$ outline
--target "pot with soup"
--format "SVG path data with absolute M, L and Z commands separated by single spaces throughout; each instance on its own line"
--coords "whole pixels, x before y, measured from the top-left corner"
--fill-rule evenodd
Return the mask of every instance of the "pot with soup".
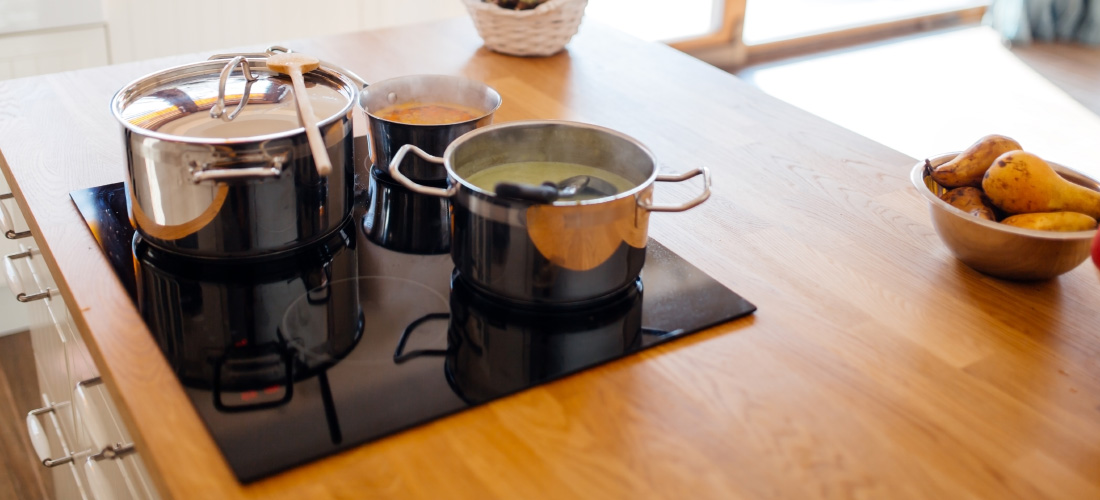
M 574 305 L 598 301 L 630 287 L 643 268 L 650 212 L 679 212 L 698 206 L 710 196 L 710 172 L 704 166 L 678 175 L 660 175 L 654 155 L 635 139 L 604 127 L 565 121 L 528 121 L 500 124 L 478 129 L 454 141 L 439 158 L 411 145 L 402 146 L 389 165 L 390 176 L 412 191 L 451 199 L 451 255 L 461 280 L 480 291 L 508 301 L 540 305 Z M 651 201 L 655 182 L 679 182 L 703 174 L 703 192 L 695 198 L 679 205 L 658 205 Z M 446 169 L 448 186 L 436 187 L 417 183 L 405 176 L 403 159 L 409 151 Z
M 382 169 L 389 165 L 398 148 L 406 144 L 412 144 L 432 155 L 441 155 L 452 141 L 466 133 L 491 123 L 494 113 L 502 103 L 499 93 L 484 83 L 457 76 L 443 75 L 409 75 L 385 80 L 371 84 L 360 95 L 360 104 L 369 117 L 373 162 Z M 419 181 L 445 183 L 448 174 L 439 165 L 411 156 L 402 169 L 406 177 Z

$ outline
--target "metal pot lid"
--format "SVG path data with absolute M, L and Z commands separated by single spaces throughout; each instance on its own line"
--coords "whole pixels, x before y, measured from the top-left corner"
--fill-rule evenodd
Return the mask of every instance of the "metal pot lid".
M 112 100 L 112 111 L 124 126 L 134 131 L 164 139 L 192 142 L 237 142 L 243 140 L 259 140 L 304 133 L 297 114 L 297 106 L 290 78 L 266 68 L 265 57 L 249 57 L 239 56 L 233 59 L 218 59 L 173 68 L 142 77 L 121 89 Z M 327 65 L 303 75 L 319 126 L 323 126 L 345 116 L 358 99 L 358 78 Z M 247 99 L 241 107 L 242 98 L 246 94 Z

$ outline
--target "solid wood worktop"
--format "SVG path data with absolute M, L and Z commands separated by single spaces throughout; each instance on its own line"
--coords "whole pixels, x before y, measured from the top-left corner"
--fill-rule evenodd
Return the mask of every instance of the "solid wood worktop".
M 244 486 L 237 482 L 68 196 L 69 191 L 123 180 L 125 173 L 121 132 L 107 108 L 113 92 L 135 78 L 206 54 L 0 82 L 0 146 L 3 168 L 61 290 L 163 496 L 177 499 L 414 497 L 419 498 L 1100 498 L 1100 276 L 1090 263 L 1048 283 L 1008 283 L 978 274 L 952 258 L 931 228 L 926 206 L 906 177 L 915 160 L 770 97 L 744 82 L 662 45 L 645 43 L 587 21 L 566 52 L 546 59 L 496 55 L 483 48 L 468 18 L 433 24 L 283 43 L 355 72 L 368 81 L 419 73 L 460 74 L 492 84 L 505 99 L 495 121 L 555 118 L 595 123 L 632 135 L 651 148 L 670 173 L 705 165 L 713 171 L 713 197 L 685 214 L 653 214 L 650 235 L 758 306 L 757 314 Z M 696 195 L 699 179 L 683 184 L 658 184 L 658 202 L 674 202 Z

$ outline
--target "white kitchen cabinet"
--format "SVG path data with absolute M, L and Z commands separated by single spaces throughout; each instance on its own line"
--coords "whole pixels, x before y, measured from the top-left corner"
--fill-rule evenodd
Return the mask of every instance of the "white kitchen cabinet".
M 336 0 L 308 5 L 292 0 L 193 0 L 186 2 L 166 0 L 0 0 L 0 79 L 13 78 L 195 52 L 208 52 L 233 47 L 256 51 L 274 43 L 285 43 L 295 39 L 386 27 L 467 15 L 461 0 Z
M 27 299 L 30 333 L 43 407 L 28 413 L 28 430 L 40 459 L 48 458 L 57 498 L 61 500 L 105 500 L 154 499 L 158 497 L 139 455 L 132 447 L 132 438 L 119 417 L 117 409 L 101 382 L 98 371 L 72 322 L 66 305 L 33 242 L 28 241 L 19 245 L 19 252 L 5 256 L 6 274 L 13 274 L 12 292 Z
M 207 52 L 235 47 L 254 51 L 276 43 L 288 43 L 296 39 L 415 23 L 465 15 L 465 6 L 461 0 L 333 0 L 321 3 L 307 4 L 293 0 L 192 0 L 186 3 L 167 0 L 103 0 L 105 16 L 109 32 L 112 64 L 191 52 Z
M 2 174 L 0 176 L 0 255 L 7 255 L 19 251 L 18 240 L 9 237 L 17 238 L 21 235 L 28 236 L 27 225 L 13 199 L 9 198 L 10 191 Z M 27 331 L 29 325 L 26 306 L 16 300 L 14 296 L 6 293 L 0 293 L 0 336 Z M 5 273 L 0 273 L 0 283 L 6 286 L 7 280 Z
M 107 34 L 105 24 L 96 24 L 65 28 L 58 28 L 49 30 L 0 35 L 0 79 L 14 78 L 105 65 L 109 63 L 107 45 Z

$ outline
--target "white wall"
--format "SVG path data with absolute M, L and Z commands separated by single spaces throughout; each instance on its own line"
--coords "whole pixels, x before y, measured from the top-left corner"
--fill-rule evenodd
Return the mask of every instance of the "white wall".
M 462 0 L 325 0 L 321 2 L 272 0 L 0 0 L 0 80 L 193 52 L 201 52 L 232 47 L 251 47 L 258 50 L 278 41 L 401 25 L 467 15 Z
M 103 23 L 103 9 L 100 0 L 0 0 L 0 34 L 35 31 L 81 25 Z
M 163 56 L 222 48 L 255 45 L 260 49 L 276 41 L 379 28 L 466 15 L 462 0 L 326 0 L 322 2 L 309 2 L 285 0 L 102 0 L 107 23 L 111 63 L 117 63 Z

